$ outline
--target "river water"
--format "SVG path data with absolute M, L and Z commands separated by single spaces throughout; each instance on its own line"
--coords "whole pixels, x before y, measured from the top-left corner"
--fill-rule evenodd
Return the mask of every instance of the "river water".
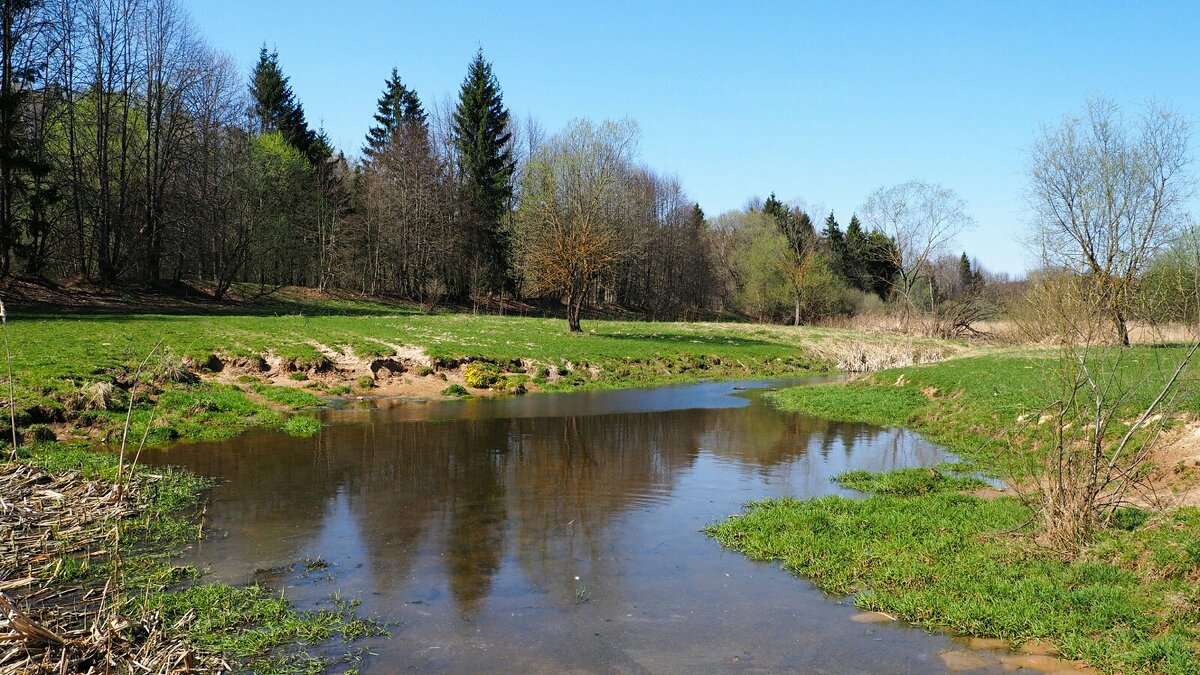
M 370 650 L 362 671 L 684 673 L 711 672 L 900 673 L 947 671 L 938 653 L 963 648 L 950 638 L 900 624 L 859 623 L 845 598 L 829 597 L 771 563 L 757 563 L 723 549 L 700 529 L 737 512 L 747 500 L 845 493 L 829 479 L 851 468 L 877 471 L 938 463 L 947 453 L 909 431 L 830 422 L 781 412 L 761 399 L 763 383 L 723 382 L 639 390 L 561 394 L 461 401 L 361 401 L 317 413 L 328 425 L 317 438 L 301 439 L 259 430 L 226 442 L 177 444 L 151 458 L 220 478 L 206 513 L 207 538 L 189 549 L 186 561 L 209 570 L 211 578 L 232 583 L 262 581 L 282 590 L 302 608 L 326 606 L 332 593 L 361 600 L 360 614 L 392 622 L 392 638 L 358 642 Z M 320 559 L 329 567 L 297 563 Z

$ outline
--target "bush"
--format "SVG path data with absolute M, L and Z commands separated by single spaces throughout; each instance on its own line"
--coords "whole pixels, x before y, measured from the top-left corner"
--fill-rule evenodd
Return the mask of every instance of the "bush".
M 331 388 L 328 391 L 329 394 L 335 396 L 340 396 L 348 393 L 352 391 L 351 387 L 343 385 Z
M 442 395 L 462 398 L 471 397 L 470 392 L 462 386 L 457 384 L 452 384 L 441 391 Z
M 434 369 L 429 366 L 421 366 L 416 370 L 416 374 L 421 377 L 425 377 L 434 374 Z
M 496 391 L 503 394 L 520 395 L 525 394 L 527 390 L 523 381 L 523 376 L 519 377 L 503 377 L 493 387 Z
M 499 369 L 496 365 L 489 363 L 480 361 L 476 361 L 468 365 L 464 372 L 464 377 L 466 384 L 470 387 L 478 389 L 486 389 L 497 383 L 500 379 L 500 373 Z
M 304 381 L 308 379 L 307 373 L 303 372 L 293 372 L 288 375 L 290 380 L 297 381 Z
M 357 387 L 366 391 L 375 387 L 375 381 L 373 376 L 367 376 L 365 375 L 358 378 L 356 381 Z

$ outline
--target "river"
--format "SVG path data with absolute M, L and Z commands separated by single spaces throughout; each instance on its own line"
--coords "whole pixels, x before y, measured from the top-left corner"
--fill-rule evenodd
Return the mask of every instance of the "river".
M 746 501 L 775 497 L 848 494 L 829 480 L 847 469 L 878 471 L 943 462 L 948 453 L 911 432 L 809 418 L 782 412 L 760 399 L 769 383 L 721 382 L 648 389 L 454 401 L 361 400 L 315 413 L 328 425 L 315 439 L 257 430 L 222 443 L 179 443 L 150 458 L 221 478 L 206 512 L 207 537 L 186 552 L 186 562 L 208 569 L 210 578 L 237 584 L 259 580 L 281 590 L 302 609 L 327 605 L 331 593 L 361 600 L 360 614 L 391 622 L 392 637 L 357 643 L 370 649 L 362 671 L 683 673 L 719 672 L 892 673 L 947 672 L 939 653 L 964 648 L 950 637 L 895 623 L 860 623 L 846 598 L 830 597 L 779 568 L 724 550 L 701 531 L 705 525 L 739 512 Z

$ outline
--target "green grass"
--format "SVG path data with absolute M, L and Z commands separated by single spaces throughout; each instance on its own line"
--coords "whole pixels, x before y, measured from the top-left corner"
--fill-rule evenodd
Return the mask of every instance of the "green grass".
M 1037 425 L 1038 413 L 1061 395 L 1059 357 L 1053 349 L 1018 353 L 998 353 L 952 359 L 937 364 L 888 370 L 845 384 L 796 387 L 771 394 L 773 401 L 783 409 L 823 418 L 911 428 L 996 475 L 1019 476 L 1029 469 L 1028 449 L 1049 436 L 1052 425 Z M 1129 390 L 1118 417 L 1131 419 L 1153 400 L 1186 350 L 1181 347 L 1137 347 L 1126 350 L 1101 350 L 1095 353 L 1094 369 L 1109 375 L 1119 384 L 1113 391 Z M 1200 387 L 1196 387 L 1199 364 L 1190 368 L 1174 402 L 1178 409 L 1200 411 Z
M 177 622 L 190 612 L 196 613 L 186 630 L 189 643 L 203 649 L 235 657 L 252 673 L 321 673 L 333 665 L 331 659 L 309 652 L 310 648 L 320 646 L 327 648 L 330 642 L 347 643 L 360 637 L 387 635 L 382 625 L 356 617 L 352 603 L 334 602 L 335 609 L 299 613 L 286 601 L 270 590 L 259 586 L 237 587 L 224 584 L 200 584 L 179 591 L 150 594 L 141 599 L 140 611 L 161 612 L 168 625 Z
M 323 427 L 322 423 L 318 420 L 311 417 L 301 415 L 289 418 L 282 427 L 283 431 L 293 436 L 304 437 L 309 437 L 316 436 Z
M 864 339 L 852 331 L 743 324 L 588 321 L 583 334 L 570 334 L 562 320 L 518 317 L 407 314 L 370 304 L 331 309 L 323 315 L 33 314 L 10 313 L 8 326 L 16 384 L 18 427 L 42 423 L 65 423 L 94 437 L 111 437 L 123 424 L 128 394 L 137 365 L 157 347 L 155 359 L 200 372 L 241 365 L 253 371 L 234 376 L 240 384 L 257 385 L 261 360 L 272 355 L 298 378 L 329 369 L 330 360 L 314 343 L 368 357 L 394 356 L 397 344 L 421 348 L 441 367 L 476 359 L 501 364 L 501 370 L 538 373 L 541 390 L 604 389 L 712 379 L 783 376 L 825 370 L 829 366 L 808 348 L 827 341 Z M 151 389 L 140 388 L 135 407 L 135 431 L 143 431 L 155 416 L 148 442 L 161 443 L 176 438 L 214 438 L 235 434 L 249 426 L 280 426 L 283 420 L 264 406 L 257 406 L 238 389 L 209 383 L 157 381 Z M 917 342 L 933 351 L 958 351 L 957 344 L 927 340 Z M 290 407 L 319 404 L 312 398 L 274 401 Z M 912 342 L 904 338 L 871 335 L 867 340 Z M 111 385 L 111 393 L 98 398 L 88 393 Z M 262 396 L 292 396 L 266 389 Z M 152 364 L 149 373 L 166 372 Z M 533 365 L 517 368 L 518 359 Z M 7 421 L 0 420 L 1 437 Z
M 253 391 L 267 400 L 287 407 L 291 409 L 296 409 L 323 405 L 324 399 L 309 392 L 291 387 L 272 385 L 260 384 L 253 387 Z
M 1183 509 L 1131 531 L 1107 531 L 1083 559 L 1068 564 L 1029 545 L 1026 537 L 1001 534 L 1027 525 L 1030 512 L 1015 498 L 984 500 L 950 491 L 909 498 L 877 496 L 862 500 L 833 497 L 807 501 L 787 499 L 750 504 L 744 514 L 709 528 L 710 536 L 756 560 L 782 560 L 786 568 L 835 595 L 855 594 L 854 603 L 862 609 L 886 612 L 904 620 L 965 635 L 999 637 L 1017 644 L 1036 638 L 1053 640 L 1066 658 L 1083 659 L 1107 671 L 1185 674 L 1200 672 L 1197 629 L 1200 624 L 1200 551 L 1195 538 L 1200 531 L 1200 509 Z
M 834 481 L 843 487 L 874 495 L 913 496 L 952 491 L 967 491 L 985 487 L 986 483 L 977 477 L 944 471 L 933 468 L 910 468 L 882 473 L 872 473 L 860 470 L 843 473 L 835 477 Z
M 727 546 L 758 560 L 782 560 L 787 568 L 834 594 L 852 594 L 858 607 L 886 612 L 905 620 L 961 634 L 1004 638 L 1018 644 L 1031 639 L 1051 640 L 1066 658 L 1085 660 L 1108 672 L 1200 673 L 1200 509 L 1184 508 L 1158 515 L 1134 509 L 1118 509 L 1110 525 L 1075 559 L 1068 562 L 1033 545 L 1033 514 L 1016 498 L 985 500 L 960 493 L 981 486 L 967 471 L 977 469 L 1020 481 L 1039 465 L 1039 450 L 1051 437 L 1054 425 L 1040 422 L 1039 413 L 1061 393 L 1061 364 L 1055 351 L 994 352 L 925 366 L 889 370 L 847 383 L 791 388 L 771 395 L 777 405 L 799 413 L 833 419 L 915 428 L 971 462 L 967 464 L 903 470 L 879 474 L 856 471 L 837 476 L 839 485 L 873 495 L 865 499 L 776 500 L 749 505 L 745 514 L 709 528 L 709 533 Z M 1146 407 L 1170 376 L 1184 349 L 1171 347 L 1140 347 L 1127 350 L 1101 350 L 1090 355 L 1096 377 L 1111 378 L 1119 412 L 1115 429 Z M 1200 407 L 1193 368 L 1172 404 L 1194 414 Z

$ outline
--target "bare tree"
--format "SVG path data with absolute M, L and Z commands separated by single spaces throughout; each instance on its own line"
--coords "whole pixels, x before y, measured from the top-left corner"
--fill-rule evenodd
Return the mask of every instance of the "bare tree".
M 632 243 L 623 237 L 633 153 L 636 147 L 637 127 L 632 121 L 610 122 L 596 125 L 587 120 L 577 120 L 550 140 L 529 163 L 522 190 L 521 204 L 515 221 L 517 266 L 531 292 L 539 294 L 560 293 L 566 306 L 570 332 L 579 332 L 582 305 L 601 274 L 627 251 Z
M 1183 220 L 1182 207 L 1193 191 L 1193 180 L 1188 171 L 1190 125 L 1176 113 L 1151 103 L 1133 126 L 1126 123 L 1113 101 L 1097 98 L 1088 103 L 1085 118 L 1066 116 L 1056 128 L 1044 128 L 1032 148 L 1029 166 L 1030 202 L 1034 215 L 1034 240 L 1047 264 L 1085 275 L 1098 295 L 1122 345 L 1129 345 L 1128 320 L 1134 300 L 1134 282 L 1153 256 L 1174 236 Z
M 881 188 L 870 195 L 859 212 L 865 225 L 883 232 L 894 244 L 885 254 L 897 273 L 892 283 L 893 291 L 904 301 L 903 324 L 906 329 L 912 312 L 918 309 L 916 294 L 920 281 L 930 279 L 932 261 L 960 234 L 974 225 L 973 219 L 966 211 L 966 203 L 952 190 L 939 185 L 916 180 L 891 187 Z

